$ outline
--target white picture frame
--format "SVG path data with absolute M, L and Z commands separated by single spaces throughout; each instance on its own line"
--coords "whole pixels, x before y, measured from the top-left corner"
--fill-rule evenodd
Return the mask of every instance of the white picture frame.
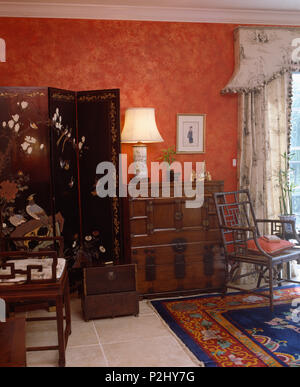
M 205 153 L 205 134 L 206 114 L 177 114 L 177 128 L 176 149 L 176 153 L 182 154 Z

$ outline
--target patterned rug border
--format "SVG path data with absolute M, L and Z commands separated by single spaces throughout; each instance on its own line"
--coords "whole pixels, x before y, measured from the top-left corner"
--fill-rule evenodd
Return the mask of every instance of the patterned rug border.
M 255 346 L 259 347 L 262 351 L 263 352 L 270 356 L 269 362 L 269 366 L 276 367 L 286 367 L 285 363 L 279 359 L 272 359 L 272 352 L 266 348 L 260 343 L 256 341 Z M 226 324 L 230 324 L 241 331 L 243 335 L 244 335 L 251 341 L 252 337 L 243 327 L 239 327 L 237 323 L 229 316 L 225 313 L 226 317 Z M 256 306 L 257 309 L 264 309 L 268 308 L 268 306 Z M 285 300 L 280 303 L 281 305 L 286 304 L 287 304 L 291 301 Z M 252 308 L 252 306 L 248 307 L 250 308 L 244 308 L 243 311 L 244 311 L 248 310 Z M 220 317 L 224 319 L 225 320 L 224 316 Z M 277 362 L 278 364 L 275 363 Z
M 164 306 L 163 303 L 168 302 L 173 302 L 189 300 L 209 299 L 223 296 L 219 293 L 207 293 L 205 294 L 199 294 L 190 296 L 186 296 L 168 298 L 164 298 L 148 300 L 149 305 L 150 305 L 162 321 L 174 335 L 177 340 L 186 351 L 191 354 L 193 358 L 199 363 L 200 362 L 202 367 L 218 367 L 218 365 L 213 363 L 212 359 L 205 353 L 204 349 L 194 342 L 193 338 L 177 323 L 169 312 Z M 267 298 L 262 304 L 255 304 L 244 305 L 240 307 L 241 309 L 262 308 L 266 308 L 266 301 L 268 302 Z M 254 293 L 240 292 L 233 292 L 227 293 L 225 297 L 242 295 L 249 296 Z M 285 286 L 277 287 L 273 290 L 280 290 L 298 288 L 300 289 L 300 285 L 287 285 Z M 260 292 L 265 292 L 267 288 L 263 288 L 256 291 L 255 293 L 259 295 Z M 242 332 L 246 336 L 251 339 L 251 335 L 247 334 L 244 329 Z M 258 343 L 256 343 L 263 351 L 267 351 L 264 347 Z M 237 330 L 239 328 L 234 324 L 228 320 Z M 288 301 L 280 300 L 280 305 Z M 276 307 L 276 301 L 275 303 L 275 309 Z

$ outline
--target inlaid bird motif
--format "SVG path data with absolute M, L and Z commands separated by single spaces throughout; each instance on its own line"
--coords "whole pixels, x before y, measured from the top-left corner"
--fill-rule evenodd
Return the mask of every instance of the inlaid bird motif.
M 27 214 L 31 216 L 33 219 L 40 220 L 43 218 L 47 217 L 47 215 L 45 211 L 37 204 L 35 202 L 34 198 L 35 194 L 31 194 L 27 199 L 28 201 L 28 205 L 26 206 L 26 210 Z

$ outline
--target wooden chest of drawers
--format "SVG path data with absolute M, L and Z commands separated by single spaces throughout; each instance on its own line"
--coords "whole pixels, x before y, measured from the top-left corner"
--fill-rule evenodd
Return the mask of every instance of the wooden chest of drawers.
M 137 291 L 145 297 L 162 294 L 195 293 L 201 291 L 217 291 L 223 288 L 225 280 L 225 265 L 223 253 L 221 246 L 221 237 L 218 227 L 212 195 L 213 192 L 223 191 L 223 181 L 211 181 L 205 183 L 204 204 L 199 208 L 187 208 L 185 205 L 187 197 L 146 197 L 129 198 L 129 205 L 131 245 L 131 262 L 137 264 Z
M 139 312 L 138 295 L 136 289 L 136 275 L 135 277 L 136 268 L 133 263 L 128 265 L 115 265 L 96 267 L 87 267 L 83 269 L 83 282 L 82 307 L 84 319 L 88 321 L 89 319 L 127 315 L 137 315 Z

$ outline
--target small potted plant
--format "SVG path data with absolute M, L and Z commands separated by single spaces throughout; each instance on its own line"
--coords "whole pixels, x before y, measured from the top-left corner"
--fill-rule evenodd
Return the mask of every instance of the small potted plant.
M 165 162 L 169 165 L 168 166 L 167 176 L 169 176 L 171 182 L 174 181 L 174 170 L 172 169 L 170 169 L 170 165 L 175 161 L 175 156 L 176 152 L 174 148 L 175 147 L 169 147 L 167 148 L 162 150 L 162 156 L 158 159 Z
M 296 221 L 296 217 L 293 211 L 293 204 L 292 195 L 296 187 L 293 181 L 292 176 L 293 170 L 289 167 L 293 154 L 287 154 L 286 152 L 281 156 L 283 159 L 283 167 L 279 169 L 278 175 L 278 179 L 280 191 L 279 203 L 280 205 L 280 213 L 279 218 L 282 220 L 292 220 Z M 292 233 L 292 226 L 289 224 L 285 224 L 285 232 Z

